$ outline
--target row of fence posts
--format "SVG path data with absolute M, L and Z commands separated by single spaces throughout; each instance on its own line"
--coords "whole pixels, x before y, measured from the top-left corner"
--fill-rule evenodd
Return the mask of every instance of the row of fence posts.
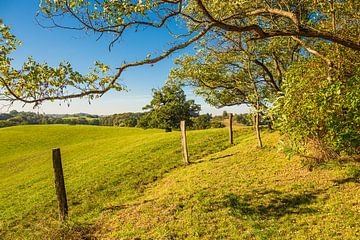
M 52 150 L 53 168 L 54 168 L 55 184 L 56 192 L 58 203 L 59 213 L 59 217 L 60 221 L 64 222 L 67 218 L 68 214 L 68 207 L 66 193 L 64 178 L 62 165 L 60 148 L 56 148 Z M 181 121 L 180 124 L 181 136 L 182 156 L 185 164 L 189 164 L 189 157 L 187 144 L 186 129 L 186 125 L 185 121 Z M 232 120 L 233 116 L 230 112 L 229 117 L 229 140 L 230 144 L 233 144 L 233 135 Z

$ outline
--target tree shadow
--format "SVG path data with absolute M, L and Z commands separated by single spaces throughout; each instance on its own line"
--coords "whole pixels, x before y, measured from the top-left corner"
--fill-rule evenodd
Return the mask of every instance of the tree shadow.
M 348 183 L 360 183 L 360 169 L 354 168 L 350 168 L 348 171 L 348 176 L 346 178 L 340 179 L 332 180 L 335 184 L 336 185 L 340 185 Z
M 249 217 L 262 219 L 273 218 L 278 218 L 290 214 L 304 214 L 316 212 L 318 210 L 307 206 L 316 200 L 317 196 L 320 192 L 309 192 L 309 191 L 299 194 L 286 193 L 274 190 L 267 190 L 265 191 L 254 191 L 249 194 L 241 195 L 241 196 L 231 193 L 225 196 L 225 207 L 229 208 L 235 217 Z
M 340 185 L 348 183 L 360 183 L 360 179 L 356 177 L 348 177 L 348 178 L 333 180 L 333 181 L 336 185 Z
M 360 161 L 360 153 L 359 155 L 345 156 L 343 156 L 339 157 L 338 161 L 342 163 L 356 162 L 359 163 Z
M 204 162 L 214 161 L 230 157 L 236 155 L 234 154 L 228 154 L 226 155 L 213 157 L 209 158 L 205 158 L 205 159 L 192 162 L 190 163 L 192 164 L 196 164 Z

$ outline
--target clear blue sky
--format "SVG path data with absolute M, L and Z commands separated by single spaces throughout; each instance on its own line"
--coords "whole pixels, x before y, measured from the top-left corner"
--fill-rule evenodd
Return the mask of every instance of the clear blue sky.
M 0 0 L 0 16 L 6 24 L 11 26 L 12 32 L 23 44 L 13 55 L 15 66 L 19 66 L 30 56 L 40 62 L 45 62 L 55 66 L 64 61 L 69 61 L 77 71 L 86 73 L 88 69 L 95 61 L 99 60 L 113 68 L 120 66 L 124 61 L 128 62 L 142 59 L 149 53 L 155 54 L 162 51 L 170 38 L 165 30 L 148 30 L 140 32 L 127 34 L 120 43 L 116 44 L 112 51 L 108 51 L 109 38 L 104 38 L 96 42 L 96 36 L 91 34 L 87 35 L 83 32 L 60 29 L 45 29 L 39 26 L 35 20 L 36 13 L 39 9 L 37 0 Z M 176 53 L 151 67 L 150 66 L 129 69 L 121 78 L 121 82 L 126 86 L 129 92 L 109 92 L 100 99 L 95 100 L 89 105 L 86 99 L 74 99 L 68 108 L 65 103 L 60 106 L 60 102 L 44 103 L 39 111 L 46 113 L 72 113 L 85 112 L 95 114 L 108 114 L 132 111 L 133 112 L 142 111 L 142 107 L 149 103 L 151 99 L 151 89 L 161 87 L 166 80 L 171 68 L 175 66 L 173 62 L 176 57 L 187 52 L 191 52 L 191 48 Z M 202 112 L 220 114 L 225 110 L 236 113 L 247 111 L 246 106 L 241 106 L 219 109 L 214 108 L 206 104 L 200 97 L 194 96 L 191 89 L 185 89 L 188 98 L 194 99 L 202 105 Z M 32 110 L 31 106 L 24 106 L 17 104 L 12 109 L 25 111 Z M 5 108 L 0 108 L 0 113 L 8 110 Z

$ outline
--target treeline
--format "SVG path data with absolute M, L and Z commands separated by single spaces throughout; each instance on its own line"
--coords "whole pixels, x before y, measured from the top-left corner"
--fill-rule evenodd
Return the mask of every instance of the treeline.
M 150 128 L 147 116 L 146 117 L 147 113 L 134 113 L 128 112 L 130 113 L 125 113 L 115 114 L 103 117 L 100 118 L 100 125 L 105 126 L 129 127 Z M 210 114 L 203 114 L 195 117 L 191 117 L 190 121 L 187 122 L 187 127 L 190 129 L 197 129 L 220 128 L 224 127 L 223 120 L 224 120 L 222 116 L 214 116 L 214 117 Z
M 85 125 L 113 126 L 120 127 L 138 127 L 143 128 L 145 119 L 141 119 L 142 123 L 138 121 L 148 113 L 132 113 L 132 112 L 116 114 L 105 116 L 92 115 L 84 113 L 76 114 L 40 114 L 32 112 L 19 112 L 14 110 L 8 113 L 4 113 L 0 114 L 0 128 L 21 125 L 53 124 Z M 190 129 L 196 129 L 196 130 L 212 128 L 221 128 L 225 126 L 223 122 L 227 119 L 228 115 L 226 111 L 220 116 L 212 116 L 212 114 L 202 114 L 195 117 L 191 117 L 187 127 Z M 234 114 L 234 120 L 237 124 L 246 125 L 252 125 L 251 114 Z
M 65 114 L 67 115 L 52 115 L 40 114 L 32 112 L 19 112 L 15 110 L 8 113 L 4 113 L 0 114 L 0 128 L 13 126 L 20 125 L 26 125 L 30 124 L 34 125 L 39 124 L 63 124 L 78 125 L 76 124 L 85 125 L 100 125 L 99 116 L 95 115 L 85 114 L 83 113 L 71 115 Z
M 105 126 L 110 126 L 129 127 L 136 127 L 139 119 L 145 114 L 143 113 L 137 113 L 127 112 L 129 113 L 112 114 L 114 115 L 105 116 L 100 118 L 100 125 Z

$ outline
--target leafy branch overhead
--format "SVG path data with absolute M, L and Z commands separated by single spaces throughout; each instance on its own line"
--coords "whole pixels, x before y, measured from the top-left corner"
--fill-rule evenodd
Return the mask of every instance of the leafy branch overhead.
M 42 14 L 36 18 L 40 25 L 51 28 L 63 28 L 97 34 L 99 39 L 106 34 L 112 36 L 113 40 L 109 44 L 109 48 L 126 36 L 129 31 L 138 31 L 146 28 L 167 29 L 173 38 L 169 43 L 168 47 L 159 54 L 152 52 L 144 53 L 144 57 L 139 56 L 140 60 L 116 66 L 111 72 L 104 63 L 98 63 L 85 75 L 74 70 L 69 63 L 64 63 L 54 68 L 44 63 L 40 64 L 30 59 L 25 63 L 21 69 L 15 70 L 11 65 L 11 59 L 7 56 L 16 49 L 18 42 L 11 34 L 8 27 L 2 24 L 1 31 L 2 52 L 1 75 L 1 100 L 20 101 L 37 105 L 47 100 L 63 100 L 87 96 L 91 99 L 102 95 L 111 89 L 124 90 L 118 81 L 123 72 L 129 68 L 157 63 L 170 55 L 174 52 L 187 47 L 210 33 L 237 33 L 243 35 L 245 40 L 239 41 L 264 41 L 278 37 L 286 39 L 294 37 L 305 43 L 314 42 L 335 43 L 356 50 L 360 50 L 359 35 L 359 4 L 354 0 L 340 1 L 294 1 L 290 0 L 280 1 L 256 1 L 241 0 L 229 1 L 211 0 L 207 1 L 199 0 L 124 0 L 120 1 L 110 0 L 98 0 L 94 1 L 78 0 L 41 0 L 40 5 Z
M 286 0 L 282 1 L 238 0 L 231 1 L 211 0 L 146 0 L 142 1 L 136 0 L 124 0 L 120 1 L 110 0 L 96 1 L 74 0 L 60 1 L 44 0 L 40 6 L 54 26 L 80 30 L 93 31 L 101 34 L 106 33 L 114 33 L 114 42 L 121 38 L 126 31 L 144 27 L 163 28 L 175 22 L 181 22 L 190 27 L 189 36 L 192 30 L 197 30 L 211 24 L 216 28 L 231 32 L 247 32 L 255 39 L 264 39 L 281 36 L 293 36 L 325 40 L 340 44 L 353 49 L 360 50 L 360 45 L 358 37 L 360 32 L 359 27 L 359 5 L 356 0 L 338 1 L 316 0 L 300 1 Z M 59 17 L 70 16 L 77 21 L 74 25 L 62 25 Z M 336 31 L 332 30 L 335 24 Z
M 11 34 L 8 26 L 0 24 L 1 44 L 0 48 L 1 52 L 0 67 L 0 99 L 12 102 L 16 101 L 20 101 L 37 105 L 46 100 L 66 99 L 74 97 L 80 97 L 87 96 L 91 99 L 100 94 L 111 84 L 111 78 L 108 74 L 109 66 L 97 61 L 90 72 L 86 74 L 82 74 L 72 68 L 71 63 L 61 63 L 56 67 L 52 67 L 45 63 L 39 63 L 29 57 L 20 69 L 15 69 L 11 64 L 13 59 L 9 56 L 22 43 Z M 123 90 L 123 87 L 116 83 L 112 83 L 114 88 L 118 90 Z

